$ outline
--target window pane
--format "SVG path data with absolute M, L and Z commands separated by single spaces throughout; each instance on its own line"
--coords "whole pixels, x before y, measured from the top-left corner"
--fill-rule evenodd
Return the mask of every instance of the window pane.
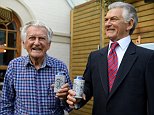
M 0 70 L 0 82 L 3 82 L 6 70 Z M 1 91 L 2 87 L 0 84 L 0 89 Z
M 16 30 L 16 26 L 15 22 L 13 22 L 8 25 L 8 29 L 12 30 Z
M 6 52 L 0 53 L 0 65 L 8 65 L 11 60 L 14 59 L 16 51 L 12 50 L 6 50 Z
M 16 33 L 15 32 L 13 33 L 14 32 L 9 32 L 8 35 L 8 47 L 10 47 L 15 48 L 16 46 Z
M 0 24 L 0 28 L 2 29 L 6 29 L 6 27 L 2 24 Z
M 2 45 L 6 44 L 5 40 L 6 42 L 6 35 L 5 31 L 1 30 L 0 31 L 0 45 Z

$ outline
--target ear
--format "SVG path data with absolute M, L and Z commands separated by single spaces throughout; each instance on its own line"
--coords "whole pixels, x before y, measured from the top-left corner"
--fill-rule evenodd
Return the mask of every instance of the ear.
M 51 41 L 49 41 L 49 47 L 51 45 Z
M 130 18 L 132 19 L 128 22 L 127 30 L 133 29 L 132 28 L 134 23 L 134 19 Z
M 23 47 L 25 50 L 25 43 L 26 42 L 22 41 Z
M 51 45 L 51 41 L 49 41 L 48 45 L 48 49 L 49 49 Z

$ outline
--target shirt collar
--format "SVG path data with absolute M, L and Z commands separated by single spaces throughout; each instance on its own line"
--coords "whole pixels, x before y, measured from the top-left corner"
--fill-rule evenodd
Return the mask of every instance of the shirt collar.
M 50 66 L 51 68 L 52 64 L 53 63 L 49 63 L 49 59 L 50 60 L 48 55 L 46 53 L 45 58 L 41 67 L 42 68 L 44 68 L 46 66 Z M 25 65 L 24 63 L 25 66 L 32 65 L 33 65 L 30 60 L 30 58 L 28 54 L 25 58 Z
M 117 41 L 119 45 L 122 49 L 124 49 L 128 46 L 131 41 L 130 35 L 128 36 L 123 38 Z M 113 43 L 110 39 L 109 46 L 109 50 L 112 42 Z

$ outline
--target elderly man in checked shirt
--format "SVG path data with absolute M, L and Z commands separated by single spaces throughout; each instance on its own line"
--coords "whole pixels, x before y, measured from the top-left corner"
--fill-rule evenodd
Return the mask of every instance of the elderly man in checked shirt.
M 2 91 L 2 102 L 0 106 L 1 106 L 0 115 L 64 115 L 64 110 L 68 111 L 69 112 L 71 110 L 65 101 L 66 98 L 68 93 L 69 88 L 72 88 L 72 84 L 68 74 L 68 71 L 66 65 L 61 61 L 55 58 L 48 56 L 46 52 L 50 48 L 51 40 L 53 34 L 51 29 L 43 23 L 39 21 L 32 21 L 28 23 L 22 28 L 21 32 L 21 36 L 23 43 L 24 48 L 27 50 L 28 54 L 27 56 L 17 57 L 19 58 L 14 59 L 9 63 L 7 71 L 5 76 L 4 83 Z M 53 84 L 54 84 L 55 76 L 58 72 L 59 71 L 63 71 L 63 72 L 66 77 L 65 79 L 65 83 L 57 93 L 54 93 Z

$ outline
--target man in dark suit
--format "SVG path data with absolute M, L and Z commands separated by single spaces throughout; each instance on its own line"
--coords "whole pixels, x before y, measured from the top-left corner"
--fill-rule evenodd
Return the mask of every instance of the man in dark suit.
M 115 2 L 108 6 L 109 11 L 105 17 L 105 29 L 106 35 L 110 40 L 109 45 L 106 47 L 94 52 L 90 53 L 87 64 L 86 69 L 84 73 L 85 83 L 85 88 L 84 92 L 85 96 L 79 101 L 74 98 L 75 94 L 74 90 L 69 90 L 69 94 L 67 97 L 67 103 L 72 107 L 74 107 L 74 104 L 78 103 L 78 106 L 82 107 L 85 104 L 93 97 L 93 109 L 92 114 L 95 115 L 154 115 L 154 51 L 137 46 L 132 42 L 130 36 L 133 32 L 137 24 L 138 19 L 135 8 L 131 4 L 120 2 Z M 109 57 L 111 50 L 112 43 L 116 43 L 118 44 L 114 50 L 114 56 Z M 116 57 L 116 61 L 113 61 L 112 57 Z M 112 58 L 111 62 L 109 58 Z

